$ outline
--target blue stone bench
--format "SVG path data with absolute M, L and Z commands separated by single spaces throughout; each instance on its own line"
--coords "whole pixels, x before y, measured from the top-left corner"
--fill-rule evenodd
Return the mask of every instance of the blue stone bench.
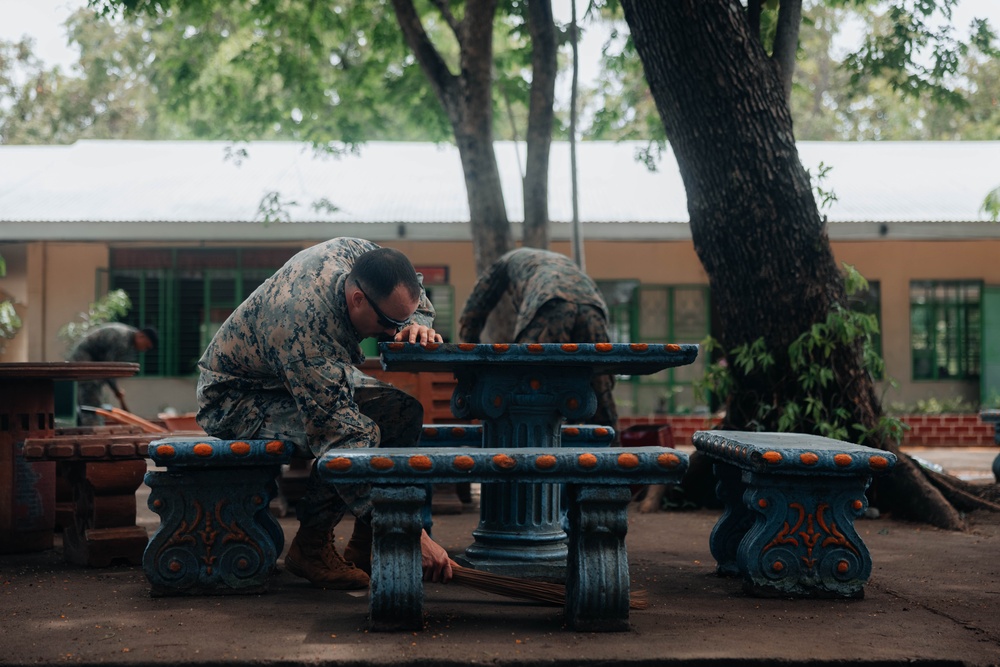
M 419 445 L 434 447 L 475 447 L 480 448 L 484 446 L 483 426 L 478 424 L 424 424 Z M 611 446 L 615 436 L 615 430 L 607 426 L 591 425 L 560 425 L 560 442 L 568 446 Z M 433 518 L 431 498 L 433 494 L 433 486 L 429 486 L 428 500 L 424 512 L 424 528 L 432 535 Z M 562 503 L 565 509 L 565 498 Z
M 719 574 L 742 576 L 747 593 L 764 596 L 861 598 L 872 567 L 871 555 L 856 530 L 853 521 L 867 510 L 865 492 L 874 476 L 889 473 L 897 461 L 893 453 L 818 436 L 790 433 L 698 431 L 691 438 L 696 449 L 712 458 L 717 481 L 717 494 L 726 506 L 711 535 L 710 546 Z
M 373 630 L 413 630 L 423 628 L 423 591 L 420 543 L 422 509 L 425 504 L 428 484 L 470 482 L 565 483 L 568 500 L 569 542 L 567 564 L 565 613 L 568 626 L 579 631 L 619 631 L 628 629 L 630 587 L 625 539 L 631 484 L 678 483 L 687 467 L 687 455 L 669 448 L 645 447 L 633 450 L 614 448 L 536 448 L 492 449 L 423 447 L 330 451 L 317 461 L 320 476 L 326 483 L 360 482 L 371 483 L 373 544 L 368 623 Z
M 148 455 L 157 465 L 166 469 L 147 472 L 144 480 L 151 490 L 147 506 L 161 517 L 160 525 L 143 553 L 143 568 L 154 596 L 262 592 L 284 546 L 283 530 L 268 510 L 277 490 L 276 479 L 283 465 L 290 461 L 294 448 L 290 443 L 264 440 L 229 441 L 203 437 L 199 439 L 165 438 L 149 443 Z

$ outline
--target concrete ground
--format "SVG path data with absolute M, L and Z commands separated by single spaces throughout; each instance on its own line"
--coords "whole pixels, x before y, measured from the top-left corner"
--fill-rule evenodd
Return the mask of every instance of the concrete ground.
M 60 548 L 42 553 L 0 556 L 0 665 L 54 664 L 223 665 L 559 665 L 769 665 L 908 664 L 986 666 L 1000 663 L 1000 514 L 970 514 L 968 532 L 954 533 L 883 517 L 856 523 L 875 563 L 863 600 L 762 599 L 744 595 L 739 581 L 716 576 L 707 540 L 719 512 L 699 510 L 648 514 L 631 511 L 627 541 L 633 592 L 644 594 L 649 608 L 631 612 L 631 630 L 621 633 L 580 633 L 564 629 L 561 608 L 545 607 L 448 584 L 425 587 L 425 631 L 383 634 L 366 631 L 367 593 L 320 591 L 282 570 L 274 576 L 268 593 L 243 596 L 152 598 L 141 568 L 124 566 L 93 570 L 64 564 Z M 997 449 L 961 450 L 910 452 L 959 476 L 988 483 Z M 434 535 L 453 555 L 469 544 L 479 515 L 468 513 L 435 516 Z M 139 494 L 139 522 L 154 531 L 158 518 L 145 507 L 145 494 Z M 288 544 L 296 528 L 293 518 L 281 518 Z M 348 522 L 338 532 L 341 546 L 351 530 Z

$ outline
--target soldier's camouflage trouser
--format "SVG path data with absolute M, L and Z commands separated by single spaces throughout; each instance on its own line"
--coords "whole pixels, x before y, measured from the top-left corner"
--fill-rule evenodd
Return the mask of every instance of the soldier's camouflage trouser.
M 355 370 L 355 389 L 354 398 L 362 413 L 379 425 L 382 445 L 406 447 L 417 445 L 422 430 L 423 408 L 417 399 L 388 384 Z M 333 488 L 321 481 L 313 464 L 304 496 L 296 503 L 296 513 L 302 528 L 331 530 L 339 523 L 348 509 L 360 520 L 370 523 L 371 507 L 368 485 L 342 484 Z M 295 403 L 290 396 L 276 401 L 266 412 L 266 418 L 255 437 L 266 439 L 277 439 L 294 442 L 300 456 L 313 456 L 307 444 L 302 421 Z M 314 452 L 318 456 L 325 452 Z
M 77 424 L 84 426 L 101 425 L 105 423 L 104 418 L 92 411 L 83 410 L 80 406 L 101 407 L 107 403 L 104 396 L 105 381 L 78 381 L 77 386 Z
M 588 305 L 579 305 L 560 299 L 554 299 L 545 303 L 536 313 L 530 322 L 517 336 L 515 343 L 596 343 L 609 342 L 606 320 L 600 310 Z M 618 444 L 618 414 L 613 395 L 614 381 L 613 375 L 595 375 L 590 383 L 597 396 L 597 410 L 588 423 L 610 426 L 616 433 L 614 445 Z

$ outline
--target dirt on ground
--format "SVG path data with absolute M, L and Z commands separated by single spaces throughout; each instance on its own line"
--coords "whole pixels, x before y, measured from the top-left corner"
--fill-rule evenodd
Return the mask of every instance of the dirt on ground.
M 633 506 L 627 540 L 633 593 L 645 596 L 648 608 L 630 613 L 631 630 L 621 633 L 583 633 L 566 630 L 561 609 L 489 594 L 456 585 L 426 585 L 424 605 L 427 628 L 421 632 L 371 633 L 366 627 L 367 592 L 319 591 L 279 568 L 266 594 L 211 597 L 152 597 L 140 566 L 89 569 L 65 564 L 58 549 L 41 553 L 0 556 L 0 664 L 195 664 L 458 665 L 463 664 L 572 665 L 621 664 L 664 665 L 948 664 L 981 667 L 1000 663 L 1000 515 L 985 514 L 969 516 L 969 531 L 954 533 L 884 517 L 856 522 L 858 531 L 873 555 L 874 569 L 862 600 L 771 599 L 747 596 L 739 580 L 717 576 L 707 542 L 719 511 L 702 509 L 642 514 Z M 434 535 L 454 556 L 470 544 L 478 513 L 435 516 Z M 291 517 L 281 518 L 288 545 L 297 524 Z M 348 520 L 338 531 L 341 548 L 352 530 Z

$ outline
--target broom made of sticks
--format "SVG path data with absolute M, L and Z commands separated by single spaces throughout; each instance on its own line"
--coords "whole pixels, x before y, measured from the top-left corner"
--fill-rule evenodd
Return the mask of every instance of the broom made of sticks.
M 557 606 L 565 606 L 565 586 L 557 583 L 537 581 L 491 573 L 461 566 L 452 561 L 453 581 L 468 587 L 509 597 L 536 601 Z M 633 591 L 630 597 L 629 609 L 645 609 L 648 605 L 644 591 Z

